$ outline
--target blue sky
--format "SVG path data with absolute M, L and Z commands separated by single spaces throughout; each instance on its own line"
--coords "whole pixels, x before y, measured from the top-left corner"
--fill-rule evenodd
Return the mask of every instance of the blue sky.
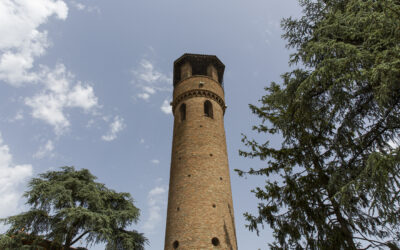
M 144 233 L 150 240 L 149 250 L 163 249 L 164 240 L 173 120 L 169 105 L 172 94 L 172 62 L 184 53 L 215 54 L 226 66 L 224 80 L 227 109 L 225 122 L 238 243 L 239 249 L 264 249 L 272 239 L 268 226 L 258 236 L 245 228 L 244 211 L 255 212 L 258 202 L 250 192 L 252 188 L 263 184 L 263 179 L 254 177 L 239 178 L 233 170 L 262 167 L 264 162 L 238 157 L 238 149 L 245 149 L 241 142 L 241 133 L 257 137 L 250 129 L 258 121 L 248 108 L 249 103 L 255 104 L 264 93 L 263 88 L 272 81 L 279 81 L 280 74 L 289 70 L 287 62 L 289 54 L 281 37 L 280 21 L 283 17 L 298 16 L 301 12 L 296 0 L 271 1 L 253 0 L 249 1 L 227 0 L 216 1 L 154 0 L 145 1 L 129 0 L 0 0 L 0 96 L 0 218 L 26 210 L 21 195 L 29 179 L 39 173 L 66 165 L 89 169 L 103 183 L 117 191 L 131 193 L 141 211 L 140 221 L 134 228 Z M 273 143 L 280 144 L 279 138 L 270 138 Z M 90 249 L 102 249 L 102 246 L 94 246 Z

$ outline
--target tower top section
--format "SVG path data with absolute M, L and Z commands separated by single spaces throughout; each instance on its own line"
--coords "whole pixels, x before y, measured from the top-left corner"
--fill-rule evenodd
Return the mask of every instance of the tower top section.
M 179 58 L 174 62 L 174 66 L 173 83 L 174 87 L 181 81 L 189 77 L 199 75 L 206 76 L 210 77 L 219 83 L 223 86 L 223 77 L 225 66 L 215 55 L 209 55 L 197 54 L 185 53 Z

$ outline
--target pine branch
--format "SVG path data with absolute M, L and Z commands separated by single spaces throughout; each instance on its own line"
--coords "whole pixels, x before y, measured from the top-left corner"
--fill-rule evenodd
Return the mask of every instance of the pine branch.
M 87 230 L 74 240 L 72 241 L 70 245 L 72 246 L 73 245 L 88 233 L 92 231 L 91 230 Z

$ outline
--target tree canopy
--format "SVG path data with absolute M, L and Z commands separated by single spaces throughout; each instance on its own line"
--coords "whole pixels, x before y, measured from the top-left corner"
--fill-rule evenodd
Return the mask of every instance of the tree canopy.
M 13 249 L 23 246 L 27 241 L 40 247 L 45 243 L 49 243 L 57 249 L 68 249 L 79 241 L 85 240 L 88 245 L 96 243 L 106 243 L 106 249 L 143 249 L 147 239 L 140 233 L 134 230 L 130 231 L 125 229 L 138 221 L 140 210 L 134 206 L 132 196 L 128 193 L 119 193 L 107 188 L 104 184 L 95 182 L 96 177 L 91 174 L 87 169 L 76 170 L 72 167 L 62 167 L 60 171 L 50 171 L 40 174 L 38 178 L 33 178 L 29 183 L 29 188 L 24 195 L 27 199 L 27 204 L 31 206 L 29 211 L 0 220 L 4 223 L 11 226 L 0 242 L 0 249 Z
M 245 213 L 249 229 L 257 231 L 266 223 L 273 229 L 275 241 L 269 245 L 273 249 L 329 249 L 384 248 L 399 249 L 400 235 L 400 150 L 399 146 L 400 132 L 400 1 L 393 0 L 300 0 L 304 15 L 299 18 L 288 18 L 281 21 L 285 32 L 283 36 L 288 42 L 287 47 L 295 50 L 288 63 L 295 69 L 282 75 L 282 84 L 272 82 L 266 89 L 266 94 L 261 98 L 259 106 L 250 104 L 251 111 L 260 118 L 261 122 L 252 128 L 266 139 L 262 140 L 243 137 L 243 143 L 250 148 L 239 152 L 244 157 L 257 158 L 267 162 L 261 169 L 237 170 L 240 175 L 260 175 L 266 177 L 266 185 L 252 190 L 260 201 L 257 214 Z M 269 137 L 278 134 L 284 142 L 278 147 L 271 147 Z

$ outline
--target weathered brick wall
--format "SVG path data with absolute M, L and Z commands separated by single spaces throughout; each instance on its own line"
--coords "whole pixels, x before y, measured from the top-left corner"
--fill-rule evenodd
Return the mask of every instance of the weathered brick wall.
M 224 92 L 220 84 L 210 77 L 204 76 L 191 76 L 176 85 L 174 91 L 174 126 L 171 165 L 165 245 L 165 250 L 182 249 L 190 250 L 195 249 L 237 249 L 229 171 L 224 124 L 224 105 L 209 96 L 210 91 L 224 101 Z M 204 115 L 204 103 L 207 99 L 212 103 L 213 113 L 213 119 Z M 177 102 L 177 98 L 183 94 L 194 90 L 199 90 L 196 95 L 189 96 Z M 186 103 L 186 119 L 181 121 L 179 106 Z M 212 243 L 212 238 L 218 238 L 219 245 L 215 247 Z M 174 242 L 178 242 L 179 246 L 175 248 L 174 244 Z M 205 95 L 203 90 L 207 90 L 208 95 Z

